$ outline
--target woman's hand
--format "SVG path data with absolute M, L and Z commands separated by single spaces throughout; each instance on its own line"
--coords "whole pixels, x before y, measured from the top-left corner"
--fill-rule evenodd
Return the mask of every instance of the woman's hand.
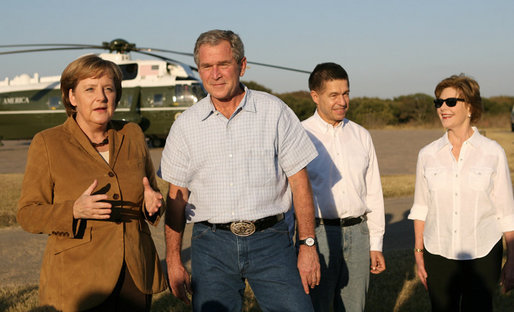
M 501 272 L 500 280 L 500 284 L 502 287 L 502 293 L 505 293 L 514 288 L 514 231 L 504 232 L 504 234 L 507 250 L 507 259 L 505 263 Z
M 145 208 L 147 212 L 150 217 L 152 216 L 159 211 L 161 206 L 162 206 L 162 201 L 163 197 L 161 193 L 159 192 L 155 192 L 152 188 L 147 177 L 143 177 L 144 194 Z
M 112 204 L 105 202 L 101 201 L 106 200 L 109 198 L 106 194 L 90 195 L 96 187 L 98 183 L 96 179 L 93 182 L 78 199 L 74 202 L 73 209 L 73 217 L 76 219 L 107 219 L 110 217 L 111 209 Z
M 510 290 L 514 288 L 514 262 L 510 259 L 508 259 L 504 265 L 501 273 L 500 284 L 502 287 L 502 293 L 506 293 Z
M 428 290 L 427 281 L 427 273 L 425 269 L 423 256 L 423 252 L 416 252 L 415 250 L 415 256 L 416 264 L 417 274 L 420 279 L 426 290 Z

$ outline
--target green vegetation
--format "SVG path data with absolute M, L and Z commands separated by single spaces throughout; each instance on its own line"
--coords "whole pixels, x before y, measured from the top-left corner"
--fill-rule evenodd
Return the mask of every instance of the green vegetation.
M 20 173 L 16 174 L 0 174 L 0 199 L 2 204 L 0 206 L 0 228 L 17 224 L 16 223 L 16 218 L 17 202 L 20 196 L 21 190 L 21 186 L 23 178 L 23 174 Z
M 387 265 L 387 269 L 383 274 L 371 276 L 366 311 L 399 311 L 430 311 L 428 295 L 416 276 L 413 252 L 409 250 L 392 250 L 384 253 Z M 47 311 L 42 308 L 36 308 L 37 302 L 37 284 L 17 287 L 0 287 L 0 310 L 12 312 L 31 311 Z M 191 311 L 190 307 L 182 303 L 166 291 L 153 297 L 152 311 L 173 311 L 177 312 L 186 311 Z M 506 295 L 496 294 L 494 298 L 494 311 L 510 311 L 514 305 L 514 290 Z M 244 312 L 253 312 L 260 311 L 250 289 L 248 287 L 245 296 Z
M 350 97 L 350 109 L 347 116 L 350 119 L 367 128 L 381 128 L 387 126 L 423 126 L 432 125 L 440 126 L 433 104 L 433 96 L 421 93 L 399 96 L 392 99 L 387 99 L 363 97 Z M 301 120 L 310 117 L 315 110 L 315 105 L 307 91 L 301 91 L 278 94 L 272 92 L 272 90 L 252 81 L 246 82 L 242 82 L 252 89 L 264 91 L 274 94 L 288 104 Z M 514 104 L 514 96 L 496 96 L 482 99 L 484 110 L 484 120 L 480 125 L 484 124 L 488 127 L 511 125 L 505 122 L 505 125 L 491 124 L 491 120 L 499 116 L 508 116 Z

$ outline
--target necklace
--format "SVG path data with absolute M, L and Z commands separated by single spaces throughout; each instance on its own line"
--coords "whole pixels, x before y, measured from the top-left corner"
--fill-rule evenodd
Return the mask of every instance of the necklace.
M 91 142 L 92 146 L 96 148 L 99 147 L 106 145 L 109 143 L 108 137 L 106 137 L 102 142 L 98 143 Z

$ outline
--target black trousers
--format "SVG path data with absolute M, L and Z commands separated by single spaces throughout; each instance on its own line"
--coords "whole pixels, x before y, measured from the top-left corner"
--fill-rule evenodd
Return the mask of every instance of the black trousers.
M 425 250 L 424 255 L 425 268 L 428 276 L 427 278 L 428 290 L 432 307 L 432 311 L 492 311 L 492 300 L 494 292 L 498 286 L 498 283 L 501 271 L 501 265 L 503 250 L 502 240 L 501 239 L 485 257 L 469 260 L 453 260 L 437 255 L 431 254 Z
M 101 305 L 87 311 L 96 312 L 149 312 L 151 307 L 152 295 L 145 294 L 140 291 L 135 284 L 127 268 L 125 263 L 124 263 L 117 283 L 113 291 Z

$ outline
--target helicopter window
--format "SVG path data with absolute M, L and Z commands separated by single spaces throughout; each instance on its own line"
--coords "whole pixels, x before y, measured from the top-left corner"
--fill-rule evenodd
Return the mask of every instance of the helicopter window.
M 138 71 L 138 67 L 137 63 L 132 63 L 134 64 L 125 64 L 119 65 L 120 68 L 122 72 L 123 78 L 123 80 L 130 80 L 136 78 Z
M 172 101 L 177 105 L 188 105 L 188 106 L 192 105 L 202 98 L 205 97 L 205 93 L 202 88 L 200 84 L 184 85 L 175 85 L 175 95 Z
M 164 102 L 164 98 L 162 94 L 154 94 L 153 101 L 153 105 L 156 106 L 162 106 Z
M 130 95 L 123 95 L 118 104 L 118 107 L 130 107 L 133 99 L 133 96 L 129 94 Z
M 48 101 L 47 103 L 50 109 L 54 110 L 58 108 L 58 107 L 62 105 L 61 100 L 61 98 L 57 96 L 51 96 Z

